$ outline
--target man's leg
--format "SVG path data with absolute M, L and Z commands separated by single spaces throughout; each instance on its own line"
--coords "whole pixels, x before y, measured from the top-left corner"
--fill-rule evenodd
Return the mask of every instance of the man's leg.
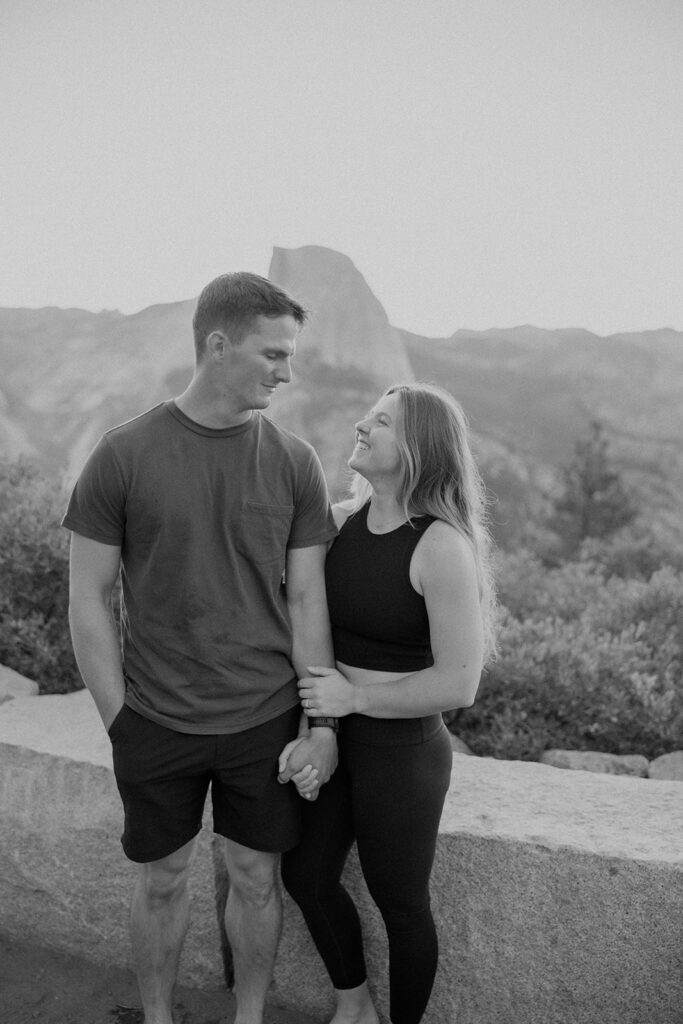
M 282 920 L 281 898 L 277 882 L 278 854 L 251 850 L 224 837 L 224 852 L 230 880 L 230 886 L 226 909 L 226 930 L 232 951 L 235 977 L 236 1014 L 234 1024 L 262 1024 L 266 994 L 271 980 Z
M 131 907 L 131 935 L 134 960 L 146 1024 L 173 1024 L 172 1011 L 172 998 L 179 958 L 189 921 L 188 877 L 196 843 L 194 839 L 170 855 L 160 860 L 138 865 L 139 870 Z

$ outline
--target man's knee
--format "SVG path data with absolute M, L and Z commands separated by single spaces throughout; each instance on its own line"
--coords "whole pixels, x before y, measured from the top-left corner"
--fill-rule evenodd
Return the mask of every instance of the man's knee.
M 138 888 L 151 903 L 163 903 L 170 902 L 182 896 L 187 888 L 195 846 L 194 840 L 175 852 L 159 860 L 139 865 Z
M 224 840 L 224 854 L 230 881 L 230 890 L 245 902 L 257 909 L 266 906 L 277 892 L 277 871 L 280 855 L 247 849 L 229 840 Z

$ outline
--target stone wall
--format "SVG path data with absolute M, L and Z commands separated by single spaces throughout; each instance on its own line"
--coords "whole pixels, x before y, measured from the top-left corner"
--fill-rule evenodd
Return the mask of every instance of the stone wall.
M 451 788 L 443 816 L 433 879 L 433 899 L 441 943 L 440 969 L 425 1024 L 677 1024 L 683 1020 L 683 789 L 680 783 L 569 771 L 541 765 L 455 755 Z M 121 819 L 107 739 L 87 692 L 57 697 L 18 697 L 0 706 L 0 928 L 5 934 L 40 942 L 102 962 L 128 965 L 127 907 L 133 870 L 119 850 Z M 215 880 L 215 850 L 210 830 L 203 830 L 193 876 L 193 915 L 181 968 L 181 981 L 213 989 L 223 982 Z M 284 933 L 273 986 L 273 998 L 322 1018 L 331 1005 L 328 983 L 296 907 L 286 899 Z M 352 857 L 346 879 L 361 908 L 372 984 L 381 1006 L 386 1007 L 386 948 L 381 923 Z

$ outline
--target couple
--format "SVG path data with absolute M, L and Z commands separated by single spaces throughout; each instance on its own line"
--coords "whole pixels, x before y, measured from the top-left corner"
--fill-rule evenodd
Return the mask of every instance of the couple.
M 386 923 L 390 948 L 391 1021 L 395 1024 L 417 1024 L 426 1008 L 436 968 L 438 946 L 427 891 L 439 820 L 450 777 L 451 747 L 439 712 L 472 704 L 490 641 L 489 547 L 482 515 L 482 492 L 460 407 L 444 392 L 422 385 L 391 387 L 356 427 L 356 445 L 348 465 L 357 472 L 352 499 L 331 510 L 319 461 L 311 446 L 261 415 L 277 386 L 288 381 L 305 310 L 282 290 L 255 274 L 222 275 L 202 290 L 193 319 L 196 369 L 185 393 L 106 433 L 89 457 L 72 493 L 63 525 L 71 531 L 70 622 L 77 663 L 111 738 L 115 776 L 124 807 L 123 850 L 139 867 L 131 906 L 131 939 L 146 1024 L 172 1024 L 172 993 L 189 916 L 188 879 L 207 792 L 211 790 L 214 831 L 221 836 L 231 882 L 225 922 L 235 965 L 236 1024 L 260 1024 L 281 926 L 277 873 L 281 854 L 284 883 L 300 906 L 336 989 L 335 1024 L 377 1022 L 367 985 L 358 916 L 339 879 L 354 839 L 366 880 Z M 119 575 L 122 583 L 121 642 L 112 615 L 111 596 Z

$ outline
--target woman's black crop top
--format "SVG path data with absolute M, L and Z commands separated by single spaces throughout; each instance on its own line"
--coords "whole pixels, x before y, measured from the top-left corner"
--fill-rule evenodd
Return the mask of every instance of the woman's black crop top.
M 424 598 L 415 591 L 409 580 L 410 561 L 417 544 L 434 518 L 429 516 L 418 517 L 389 533 L 377 535 L 370 532 L 367 526 L 369 503 L 347 519 L 328 552 L 325 571 L 328 604 L 331 621 L 335 658 L 349 665 L 387 671 L 416 671 L 434 664 L 430 644 L 429 623 Z

